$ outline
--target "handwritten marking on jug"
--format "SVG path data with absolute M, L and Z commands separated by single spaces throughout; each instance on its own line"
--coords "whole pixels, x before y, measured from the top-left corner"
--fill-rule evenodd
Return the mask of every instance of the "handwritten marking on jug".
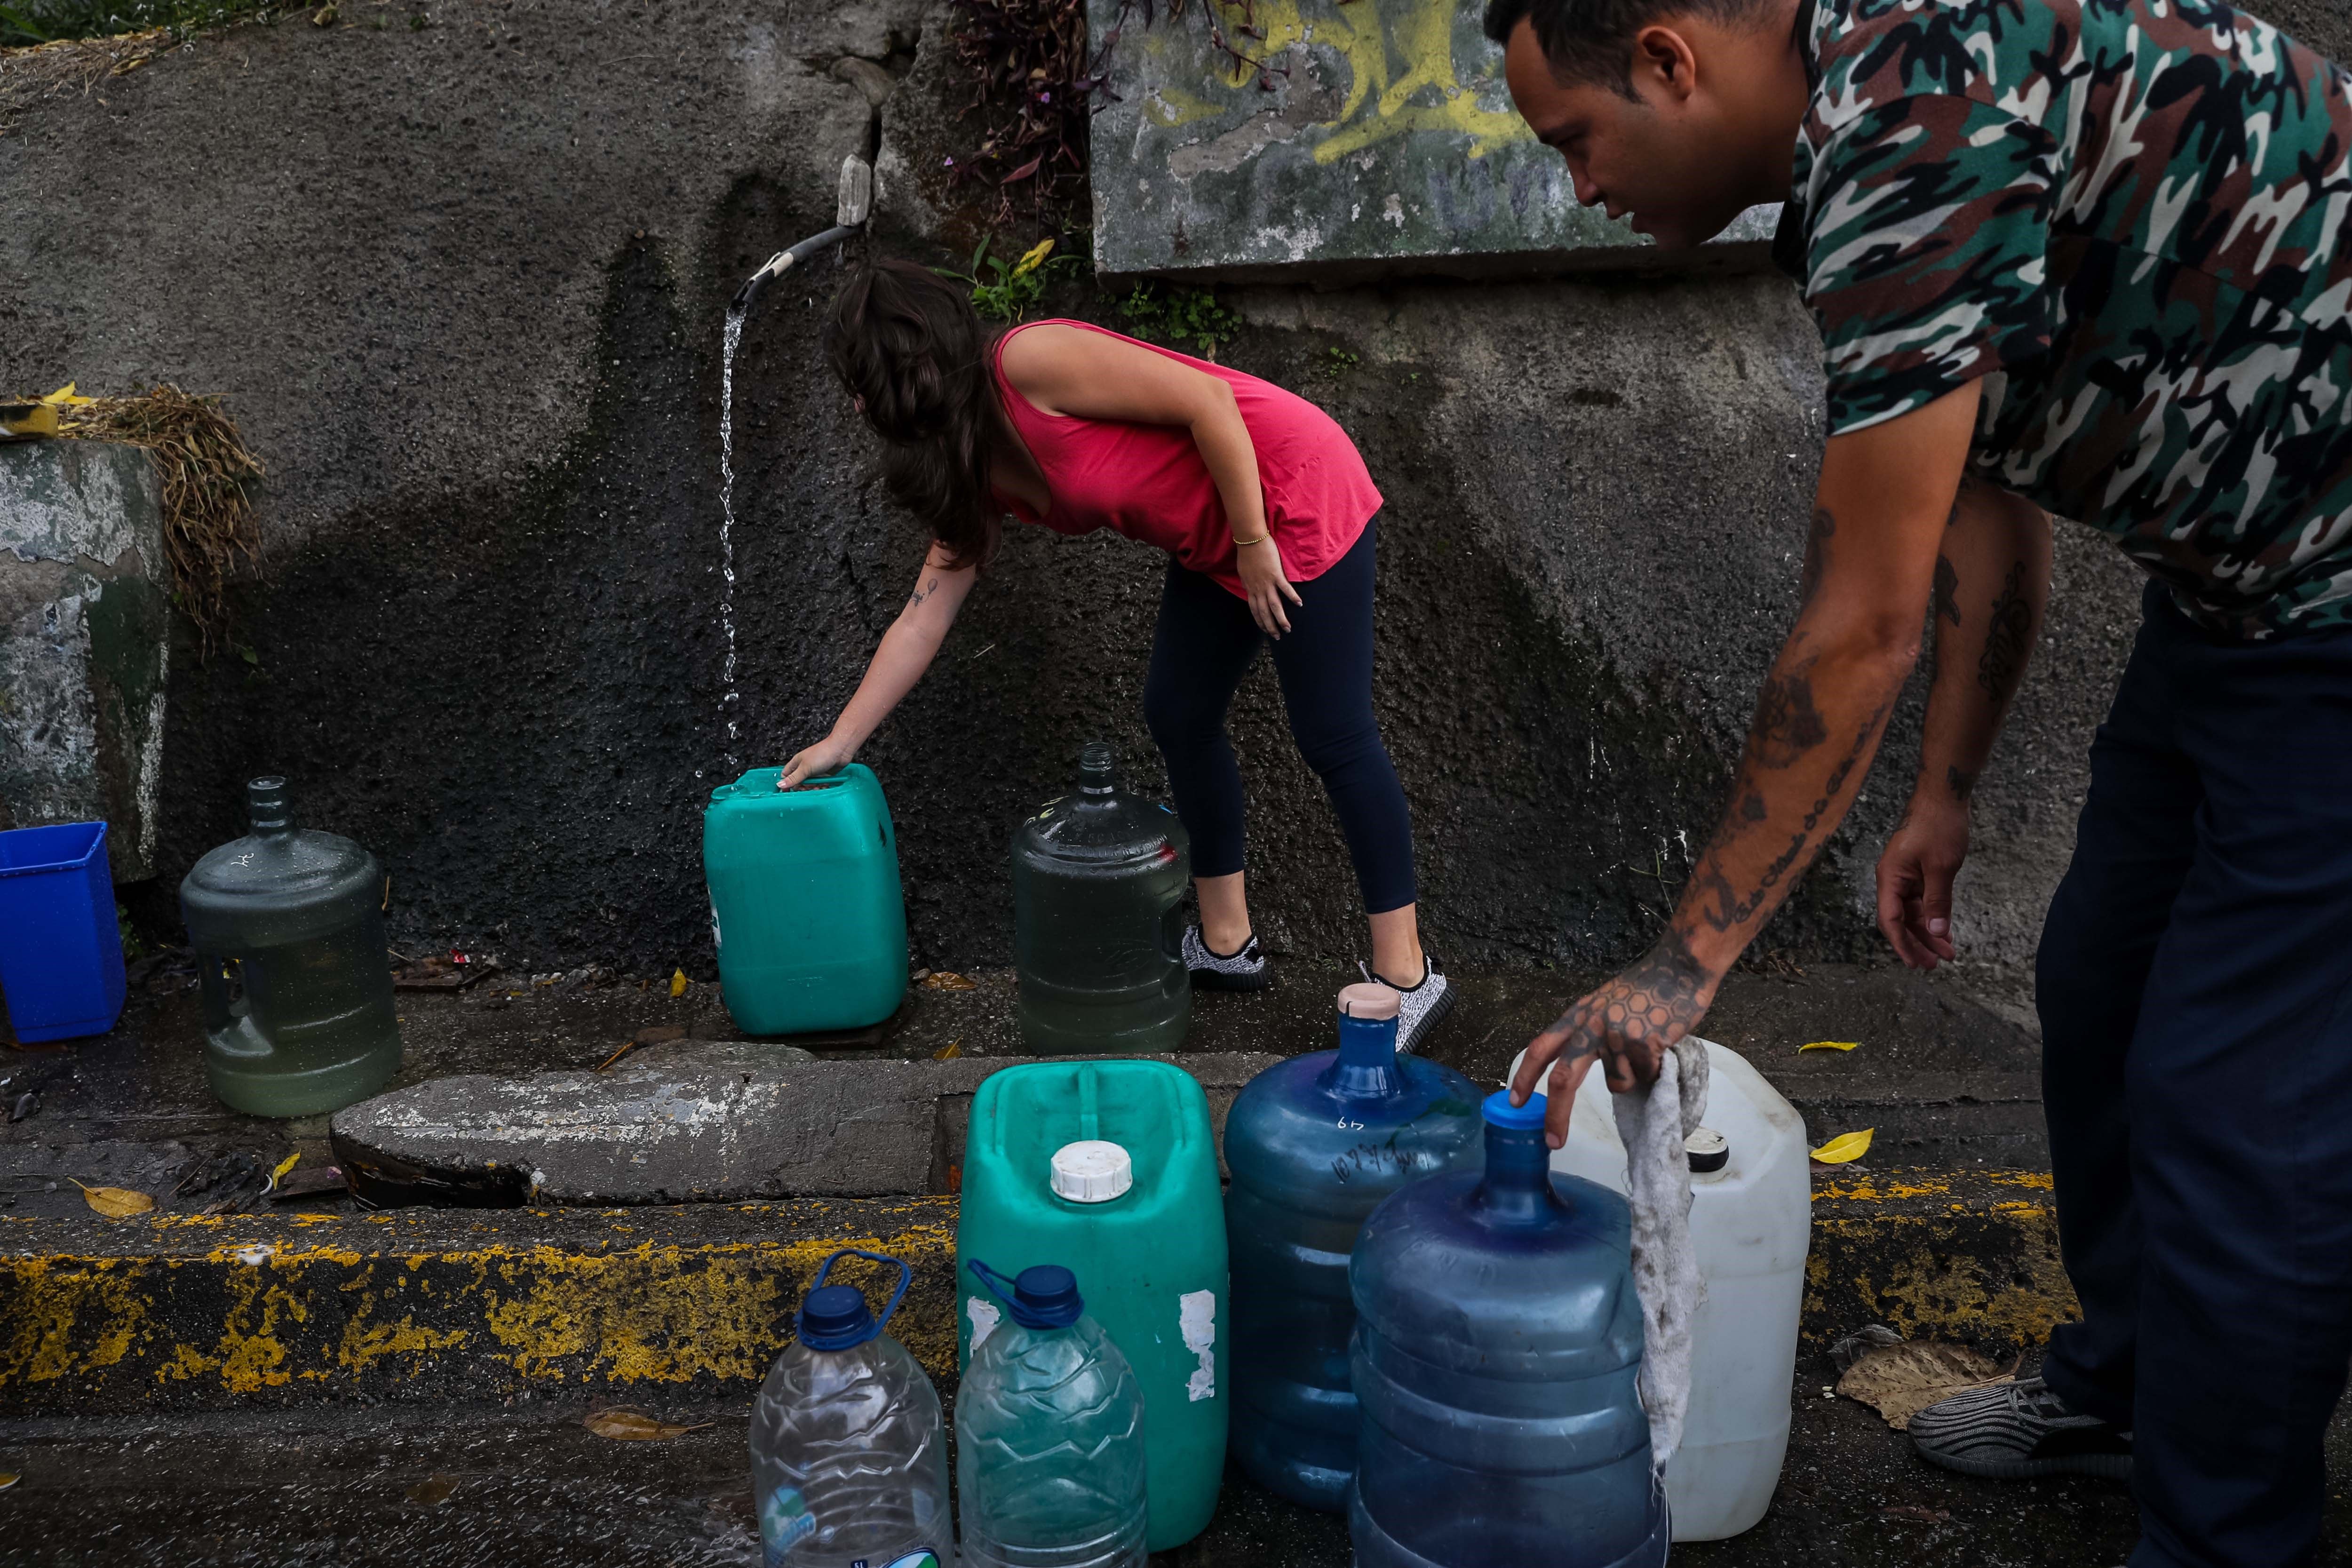
M 1199 1290 L 1180 1296 L 1180 1328 L 1185 1347 L 1196 1354 L 1199 1364 L 1187 1382 L 1188 1399 L 1192 1403 L 1213 1398 L 1215 1394 L 1214 1352 L 1215 1331 L 1215 1296 L 1213 1290 Z
M 967 1312 L 971 1323 L 971 1347 L 975 1352 L 1001 1321 L 1001 1311 L 992 1303 L 980 1297 L 974 1296 L 967 1299 Z

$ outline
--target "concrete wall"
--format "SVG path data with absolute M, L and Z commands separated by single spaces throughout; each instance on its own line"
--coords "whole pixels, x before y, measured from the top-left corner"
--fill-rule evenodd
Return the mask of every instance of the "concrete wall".
M 712 783 L 817 736 L 909 585 L 923 542 L 877 496 L 870 444 L 817 364 L 814 324 L 835 274 L 822 267 L 767 295 L 735 365 L 741 742 L 720 721 L 718 449 L 720 310 L 737 280 L 772 249 L 828 222 L 835 168 L 876 134 L 866 98 L 835 72 L 845 58 L 907 68 L 914 5 L 512 0 L 394 8 L 358 0 L 337 26 L 244 26 L 23 115 L 0 167 L 0 385 L 120 390 L 156 379 L 224 394 L 272 475 L 260 495 L 267 572 L 236 592 L 242 658 L 175 663 L 154 909 L 195 855 L 237 831 L 241 779 L 283 769 L 303 820 L 359 837 L 386 859 L 399 940 L 487 942 L 518 962 L 708 967 L 698 810 Z M 1417 813 L 1430 924 L 1442 954 L 1597 964 L 1644 940 L 1716 811 L 1755 682 L 1792 611 L 1801 523 L 1819 450 L 1812 333 L 1785 283 L 1749 279 L 1244 290 L 1234 360 L 1326 401 L 1360 441 L 1384 489 L 1380 703 Z M 1016 535 L 923 689 L 868 751 L 901 819 L 914 942 L 931 963 L 1001 962 L 1010 950 L 1003 846 L 1016 816 L 1057 788 L 1082 738 L 1107 733 L 1158 784 L 1135 710 L 1160 566 L 1136 546 Z M 1997 956 L 2027 952 L 2080 797 L 2081 752 L 2131 624 L 2131 574 L 2092 541 L 2069 534 L 2052 636 L 1981 800 L 1963 929 Z M 1353 953 L 1360 943 L 1337 828 L 1284 733 L 1271 677 L 1259 671 L 1234 718 L 1252 793 L 1263 925 L 1295 951 Z M 1907 780 L 1916 708 L 1906 709 L 1853 828 L 1771 941 L 1810 952 L 1866 950 L 1868 860 Z M 943 108 L 890 100 L 902 171 L 940 154 Z M 1050 309 L 1120 320 L 1091 285 L 1069 285 Z

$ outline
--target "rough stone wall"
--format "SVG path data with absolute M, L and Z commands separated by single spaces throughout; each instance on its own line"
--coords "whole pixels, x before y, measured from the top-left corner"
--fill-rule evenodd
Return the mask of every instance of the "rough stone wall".
M 814 326 L 836 273 L 823 265 L 765 295 L 735 367 L 741 742 L 724 738 L 718 569 L 719 313 L 736 282 L 772 249 L 829 223 L 835 169 L 874 135 L 861 58 L 902 72 L 921 14 L 912 3 L 486 0 L 397 9 L 360 1 L 337 26 L 241 27 L 21 117 L 0 166 L 0 385 L 119 390 L 159 379 L 224 393 L 272 474 L 260 498 L 268 572 L 237 591 L 239 656 L 175 659 L 154 914 L 194 856 L 237 831 L 240 781 L 285 770 L 303 820 L 358 837 L 387 862 L 397 939 L 488 942 L 519 963 L 709 963 L 698 853 L 702 791 L 819 735 L 910 584 L 923 542 L 877 495 L 869 442 L 819 367 Z M 1755 684 L 1791 613 L 1801 523 L 1819 447 L 1812 331 L 1784 283 L 1749 279 L 1241 290 L 1246 329 L 1227 357 L 1327 402 L 1360 440 L 1384 490 L 1380 705 L 1416 810 L 1429 923 L 1441 954 L 1586 964 L 1621 956 L 1652 930 L 1717 806 Z M 1019 815 L 1058 789 L 1081 739 L 1107 734 L 1159 785 L 1136 710 L 1160 564 L 1139 546 L 1017 531 L 925 685 L 868 750 L 901 824 L 914 943 L 928 963 L 985 963 L 1009 954 L 1006 837 Z M 2023 957 L 2070 839 L 2086 742 L 2133 619 L 2130 573 L 2095 540 L 2066 533 L 2053 627 L 1980 800 L 1962 929 L 1995 958 Z M 1258 670 L 1234 711 L 1252 798 L 1261 923 L 1294 952 L 1353 954 L 1361 936 L 1337 826 L 1285 733 L 1270 671 Z M 1867 948 L 1869 859 L 1906 785 L 1916 735 L 1916 691 L 1853 826 L 1769 942 L 1806 952 Z M 937 167 L 944 110 L 892 99 L 883 169 Z M 1047 306 L 1120 324 L 1110 299 L 1074 283 Z

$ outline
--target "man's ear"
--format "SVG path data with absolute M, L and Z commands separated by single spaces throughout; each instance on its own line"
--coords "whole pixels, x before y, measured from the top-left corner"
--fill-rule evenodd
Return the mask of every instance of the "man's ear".
M 1633 40 L 1630 73 L 1637 93 L 1646 100 L 1656 94 L 1676 103 L 1686 100 L 1696 89 L 1697 65 L 1696 54 L 1687 37 L 1676 28 L 1655 23 L 1640 30 Z

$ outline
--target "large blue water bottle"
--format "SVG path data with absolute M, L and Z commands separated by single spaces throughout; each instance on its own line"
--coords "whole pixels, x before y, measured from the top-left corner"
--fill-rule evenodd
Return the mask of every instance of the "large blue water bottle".
M 1363 1227 L 1349 1271 L 1359 1320 L 1350 1368 L 1360 1407 L 1358 1478 L 1349 1503 L 1357 1568 L 1486 1568 L 1498 1563 L 1542 1562 L 1556 1568 L 1655 1568 L 1665 1562 L 1669 1539 L 1664 1489 L 1654 1483 L 1647 1421 L 1635 1390 L 1643 1347 L 1642 1312 L 1630 1270 L 1630 1214 L 1624 1198 L 1585 1180 L 1549 1172 L 1542 1095 L 1517 1109 L 1502 1092 L 1485 1100 L 1486 1169 L 1411 1184 L 1382 1203 Z
M 1349 1256 L 1367 1215 L 1403 1184 L 1479 1163 L 1479 1092 L 1464 1074 L 1426 1059 L 1395 1053 L 1399 994 L 1385 985 L 1359 983 L 1339 993 L 1339 1048 L 1283 1060 L 1253 1079 L 1235 1100 L 1226 1124 L 1224 1149 L 1233 1181 L 1226 1195 L 1234 1395 L 1229 1449 L 1244 1469 L 1266 1488 L 1308 1508 L 1340 1512 L 1354 1468 L 1359 1406 L 1349 1385 L 1349 1347 L 1356 1318 L 1349 1286 Z

